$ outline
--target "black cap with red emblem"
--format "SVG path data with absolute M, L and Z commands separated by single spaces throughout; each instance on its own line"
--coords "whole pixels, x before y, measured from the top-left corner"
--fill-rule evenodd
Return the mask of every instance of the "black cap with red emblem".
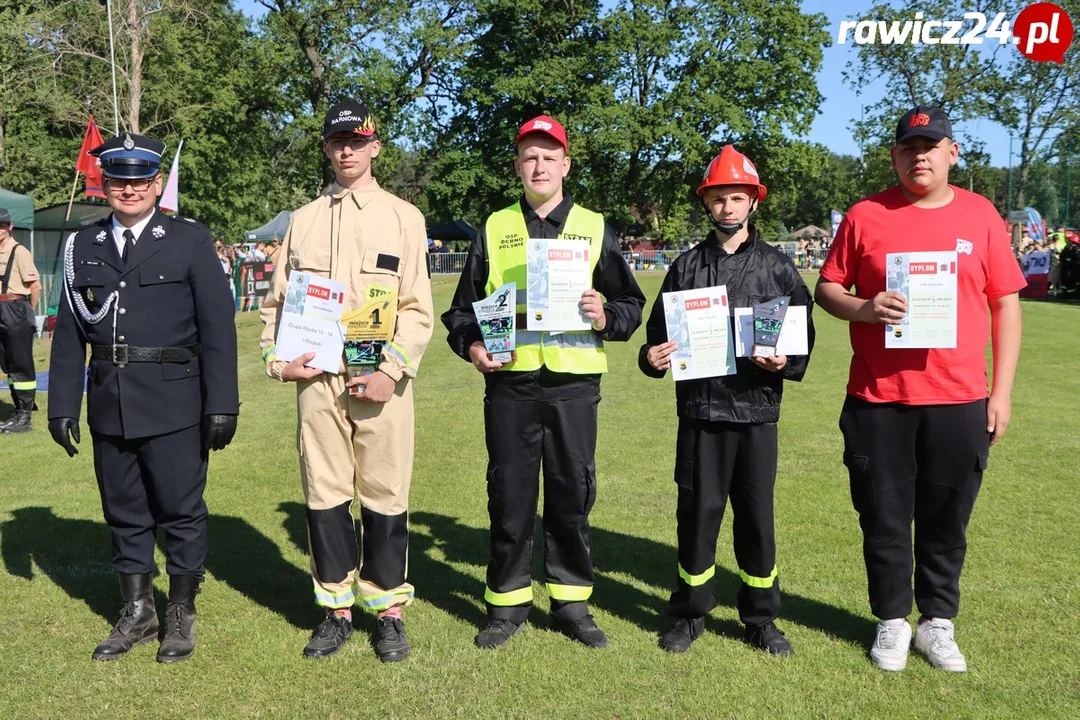
M 936 141 L 945 138 L 952 138 L 953 132 L 950 120 L 944 110 L 938 106 L 928 106 L 918 105 L 903 115 L 897 124 L 895 140 L 896 145 L 911 137 L 920 136 L 929 138 Z
M 347 100 L 335 104 L 330 108 L 325 117 L 322 134 L 323 140 L 340 133 L 350 133 L 367 137 L 374 135 L 376 131 L 375 121 L 368 110 L 363 104 L 351 100 Z

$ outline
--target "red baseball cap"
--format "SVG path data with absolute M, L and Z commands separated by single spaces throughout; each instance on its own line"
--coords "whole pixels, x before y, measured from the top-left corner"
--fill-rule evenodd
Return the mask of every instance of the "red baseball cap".
M 549 116 L 545 115 L 540 115 L 526 122 L 521 128 L 515 139 L 515 143 L 520 143 L 523 138 L 527 135 L 535 133 L 544 134 L 552 138 L 562 145 L 565 151 L 568 152 L 568 144 L 565 130 L 561 124 Z

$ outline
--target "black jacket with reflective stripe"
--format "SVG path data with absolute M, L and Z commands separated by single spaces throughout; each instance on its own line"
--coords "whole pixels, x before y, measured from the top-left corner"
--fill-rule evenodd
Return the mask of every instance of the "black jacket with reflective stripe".
M 731 255 L 723 249 L 714 230 L 703 242 L 676 258 L 669 270 L 646 323 L 646 342 L 639 350 L 639 367 L 648 377 L 663 378 L 666 372 L 653 369 L 647 359 L 648 348 L 667 342 L 667 331 L 662 302 L 662 293 L 726 285 L 730 308 L 747 307 L 785 295 L 791 296 L 791 306 L 807 305 L 808 348 L 812 351 L 815 337 L 812 315 L 813 298 L 790 258 L 758 238 L 755 227 L 750 226 L 750 237 Z M 747 358 L 736 358 L 737 374 L 707 379 L 676 382 L 677 413 L 680 418 L 721 422 L 750 423 L 770 423 L 778 421 L 784 380 L 802 380 L 810 360 L 808 356 L 790 356 L 784 369 L 775 373 L 762 369 Z

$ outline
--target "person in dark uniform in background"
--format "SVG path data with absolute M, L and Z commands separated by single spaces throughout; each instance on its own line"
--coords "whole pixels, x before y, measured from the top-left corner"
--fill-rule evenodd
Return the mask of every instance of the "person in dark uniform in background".
M 10 420 L 0 426 L 0 433 L 11 434 L 26 432 L 32 429 L 31 412 L 35 409 L 36 381 L 32 347 L 36 326 L 35 309 L 42 285 L 30 251 L 15 241 L 11 234 L 13 227 L 11 216 L 6 209 L 0 208 L 0 370 L 7 374 L 15 410 Z
M 559 631 L 591 648 L 606 647 L 606 635 L 595 623 L 586 605 L 594 586 L 588 516 L 596 497 L 595 452 L 601 374 L 608 370 L 603 341 L 627 341 L 640 324 L 645 299 L 621 253 L 615 235 L 602 216 L 575 204 L 562 185 L 571 165 L 564 127 L 546 115 L 525 122 L 518 134 L 515 167 L 525 191 L 518 202 L 491 215 L 472 244 L 450 309 L 442 315 L 451 349 L 485 375 L 485 434 L 489 458 L 488 485 L 491 550 L 485 595 L 489 621 L 474 639 L 477 646 L 488 650 L 503 645 L 522 628 L 532 604 L 530 561 L 539 490 L 537 477 L 543 464 L 545 573 L 553 623 Z M 526 285 L 526 238 L 573 239 L 590 252 L 592 288 L 584 292 L 578 305 L 592 327 L 586 331 L 555 334 L 527 330 L 524 316 Z M 516 282 L 518 318 L 514 361 L 504 364 L 493 360 L 486 350 L 472 304 L 509 281 Z
M 87 420 L 92 436 L 95 468 L 105 518 L 112 534 L 112 564 L 118 574 L 124 607 L 114 631 L 92 652 L 95 660 L 113 660 L 158 635 L 159 624 L 153 597 L 155 529 L 164 529 L 166 562 L 170 585 L 164 635 L 157 658 L 164 663 L 190 658 L 195 648 L 195 598 L 205 570 L 207 506 L 203 500 L 209 449 L 221 450 L 233 439 L 239 411 L 236 338 L 231 295 L 207 229 L 193 220 L 168 217 L 154 207 L 162 191 L 160 160 L 165 144 L 147 137 L 125 133 L 90 152 L 99 157 L 112 216 L 71 235 L 64 245 L 63 290 L 53 337 L 50 366 L 49 430 L 54 440 L 73 456 L 80 438 L 78 421 L 86 369 L 86 346 L 90 346 L 87 391 Z

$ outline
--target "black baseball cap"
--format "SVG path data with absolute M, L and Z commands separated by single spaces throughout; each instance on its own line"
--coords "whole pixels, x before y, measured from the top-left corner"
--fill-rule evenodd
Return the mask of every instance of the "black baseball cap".
M 895 144 L 899 144 L 908 138 L 917 136 L 926 137 L 936 141 L 945 138 L 952 138 L 953 132 L 950 120 L 944 110 L 938 106 L 930 106 L 918 105 L 902 116 L 897 124 L 895 140 Z
M 6 208 L 0 208 L 0 225 L 7 225 L 12 224 L 12 220 L 11 216 L 9 212 Z
M 369 137 L 376 133 L 376 126 L 375 121 L 366 107 L 362 104 L 352 100 L 347 100 L 335 104 L 330 108 L 325 117 L 322 134 L 323 141 L 335 134 L 342 133 L 351 133 L 362 136 Z

